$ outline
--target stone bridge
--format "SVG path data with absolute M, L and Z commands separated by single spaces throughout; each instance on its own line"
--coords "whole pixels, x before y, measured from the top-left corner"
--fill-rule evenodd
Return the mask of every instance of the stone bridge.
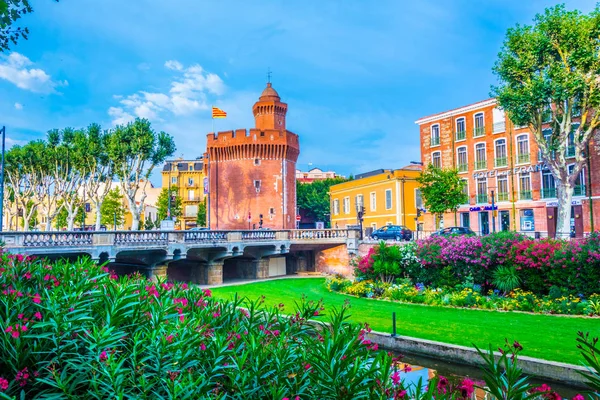
M 185 281 L 201 284 L 221 284 L 224 280 L 239 279 L 259 279 L 308 271 L 323 271 L 331 267 L 343 267 L 358 250 L 360 232 L 350 229 L 304 230 L 195 231 L 118 231 L 94 232 L 0 232 L 0 239 L 4 244 L 4 250 L 16 254 L 24 254 L 52 259 L 88 257 L 101 263 L 106 263 L 120 275 L 137 271 L 152 279 L 162 275 L 172 280 Z M 333 261 L 327 261 L 326 252 L 334 254 Z M 340 264 L 328 266 L 328 262 Z

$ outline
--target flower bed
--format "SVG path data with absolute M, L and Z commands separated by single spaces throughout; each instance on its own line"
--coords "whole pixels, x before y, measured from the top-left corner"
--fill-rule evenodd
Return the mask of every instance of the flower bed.
M 408 280 L 402 280 L 394 285 L 371 280 L 360 280 L 352 281 L 339 276 L 327 280 L 326 284 L 329 290 L 359 297 L 378 298 L 416 304 L 423 304 L 435 306 L 446 306 L 508 311 L 518 311 L 553 314 L 600 316 L 600 295 L 596 294 L 586 298 L 570 295 L 554 297 L 548 296 L 537 296 L 531 292 L 516 289 L 503 296 L 497 291 L 492 291 L 486 295 L 481 293 L 481 287 L 477 285 L 471 285 L 471 287 L 439 288 L 426 287 L 422 284 L 413 284 Z

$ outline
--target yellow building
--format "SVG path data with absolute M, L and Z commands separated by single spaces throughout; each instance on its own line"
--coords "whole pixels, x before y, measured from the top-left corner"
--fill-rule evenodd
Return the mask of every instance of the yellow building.
M 189 229 L 196 226 L 197 216 L 200 203 L 205 200 L 204 185 L 204 181 L 205 175 L 203 169 L 203 159 L 200 157 L 194 160 L 187 160 L 181 159 L 171 160 L 167 160 L 162 172 L 162 188 L 177 186 L 182 202 L 182 216 L 177 220 L 176 229 L 182 230 Z
M 358 225 L 357 212 L 360 207 L 364 206 L 363 228 L 368 234 L 369 228 L 376 229 L 386 225 L 403 225 L 414 231 L 416 227 L 417 208 L 423 208 L 420 192 L 416 180 L 420 173 L 422 167 L 415 165 L 410 165 L 403 168 L 394 170 L 378 170 L 362 174 L 356 175 L 354 180 L 335 185 L 330 188 L 331 204 L 331 226 L 341 228 Z

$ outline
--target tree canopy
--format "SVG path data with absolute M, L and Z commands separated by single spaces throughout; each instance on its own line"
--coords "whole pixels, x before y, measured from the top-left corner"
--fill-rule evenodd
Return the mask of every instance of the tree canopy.
M 456 169 L 441 169 L 430 164 L 420 175 L 416 180 L 419 184 L 422 197 L 427 211 L 439 216 L 446 212 L 456 211 L 460 205 L 468 202 L 468 196 L 464 191 L 465 183 L 460 177 Z
M 349 179 L 343 178 L 331 178 L 323 180 L 317 180 L 310 183 L 305 183 L 297 182 L 297 206 L 311 216 L 315 218 L 316 221 L 324 221 L 328 228 L 330 225 L 330 203 L 331 203 L 329 191 L 331 186 L 337 184 L 347 181 Z
M 175 220 L 182 215 L 182 199 L 179 195 L 179 191 L 177 186 L 171 186 L 170 191 L 171 195 L 170 214 L 171 218 Z M 161 221 L 165 219 L 168 215 L 169 201 L 169 188 L 163 188 L 157 199 L 157 212 L 158 220 Z
M 0 52 L 8 51 L 11 44 L 16 44 L 19 38 L 28 39 L 29 29 L 26 27 L 16 27 L 12 26 L 23 16 L 33 12 L 30 0 L 2 0 L 0 3 Z M 53 1 L 57 2 L 60 0 L 55 0 Z
M 117 228 L 123 225 L 126 210 L 123 204 L 123 197 L 118 188 L 114 188 L 108 192 L 102 203 L 100 211 L 101 219 L 101 224 L 107 227 L 108 230 L 114 229 L 115 221 Z
M 600 4 L 588 15 L 576 10 L 568 11 L 563 4 L 550 8 L 535 17 L 533 25 L 519 25 L 509 29 L 493 70 L 499 81 L 498 85 L 492 88 L 492 93 L 515 125 L 529 127 L 539 147 L 542 160 L 555 178 L 559 208 L 556 231 L 568 235 L 570 228 L 570 208 L 574 185 L 589 155 L 587 147 L 593 134 L 600 125 L 600 18 Z

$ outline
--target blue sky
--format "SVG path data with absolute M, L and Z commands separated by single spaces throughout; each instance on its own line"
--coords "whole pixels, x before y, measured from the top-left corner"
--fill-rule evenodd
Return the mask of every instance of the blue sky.
M 59 4 L 48 0 L 33 0 L 35 12 L 20 21 L 31 29 L 30 39 L 14 45 L 11 53 L 0 55 L 0 125 L 7 125 L 7 144 L 21 143 L 44 136 L 51 128 L 80 127 L 95 121 L 108 128 L 137 116 L 148 117 L 156 128 L 174 135 L 177 146 L 176 156 L 192 158 L 202 154 L 211 125 L 210 105 L 214 103 L 228 112 L 228 119 L 216 121 L 217 130 L 253 127 L 251 108 L 265 85 L 267 68 L 273 70 L 272 83 L 289 107 L 287 127 L 302 138 L 298 168 L 319 167 L 347 175 L 382 168 L 397 168 L 420 158 L 418 128 L 413 122 L 420 117 L 487 98 L 494 79 L 491 70 L 507 28 L 518 23 L 530 23 L 534 15 L 556 2 L 539 0 L 436 0 L 367 2 L 358 0 L 308 2 L 275 0 L 238 1 L 174 0 L 61 0 Z M 567 7 L 589 12 L 595 4 L 592 0 L 566 1 Z

